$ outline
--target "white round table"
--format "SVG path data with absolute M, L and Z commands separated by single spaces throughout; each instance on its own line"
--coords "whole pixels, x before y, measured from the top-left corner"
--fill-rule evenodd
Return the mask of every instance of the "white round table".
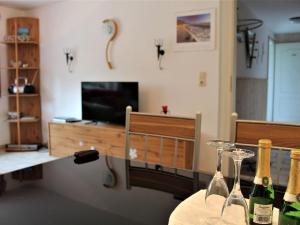
M 220 215 L 221 211 L 225 198 L 221 197 L 222 196 L 213 195 L 208 198 L 206 204 L 204 198 L 206 190 L 201 190 L 188 198 L 181 203 L 176 208 L 172 213 L 169 219 L 169 225 L 232 225 L 242 225 L 246 223 L 243 217 L 244 213 L 242 207 L 238 206 L 231 206 L 226 210 L 221 220 Z M 273 221 L 273 225 L 278 225 L 278 214 L 279 212 L 277 208 L 274 208 Z

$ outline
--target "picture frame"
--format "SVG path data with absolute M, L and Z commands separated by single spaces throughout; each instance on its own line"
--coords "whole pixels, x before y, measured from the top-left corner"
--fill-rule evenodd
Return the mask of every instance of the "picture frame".
M 174 51 L 189 51 L 210 50 L 214 50 L 216 43 L 215 44 L 216 38 L 216 11 L 213 7 L 209 9 L 195 10 L 191 11 L 187 11 L 179 12 L 175 14 L 175 24 L 174 47 Z

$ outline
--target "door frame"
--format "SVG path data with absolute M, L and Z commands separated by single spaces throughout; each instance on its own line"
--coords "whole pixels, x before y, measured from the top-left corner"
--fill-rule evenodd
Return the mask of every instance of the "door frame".
M 275 40 L 271 37 L 269 35 L 268 40 L 268 63 L 267 68 L 268 68 L 267 91 L 268 91 L 267 96 L 267 109 L 266 120 L 269 121 L 273 121 L 274 99 L 274 94 L 275 74 L 276 56 L 276 44 Z M 271 43 L 273 43 L 273 54 L 272 56 L 273 60 L 273 64 L 272 66 L 271 60 L 271 56 L 270 51 L 271 53 L 270 44 Z M 271 71 L 271 67 L 273 67 L 272 69 Z
M 229 140 L 230 138 L 230 127 L 231 115 L 235 110 L 235 101 L 236 79 L 236 41 L 237 7 L 237 0 L 230 0 L 224 1 L 220 0 L 220 4 L 219 29 L 219 35 L 218 42 L 220 47 L 219 62 L 219 93 L 218 130 L 218 136 L 220 139 Z M 225 157 L 222 165 L 224 174 L 224 175 L 233 177 L 233 167 L 230 159 Z

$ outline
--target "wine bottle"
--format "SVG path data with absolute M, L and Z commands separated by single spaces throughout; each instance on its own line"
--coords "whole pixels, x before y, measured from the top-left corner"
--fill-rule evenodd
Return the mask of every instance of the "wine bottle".
M 271 225 L 272 223 L 273 208 L 274 198 L 274 190 L 272 185 L 272 181 L 270 173 L 270 164 L 271 148 L 272 142 L 268 139 L 260 139 L 258 143 L 258 155 L 256 175 L 254 181 L 253 187 L 250 195 L 249 216 L 249 221 L 251 225 L 256 225 L 260 224 Z
M 286 192 L 284 196 L 284 203 L 280 211 L 279 218 L 279 225 L 300 225 L 300 150 L 298 149 L 299 150 L 294 149 L 291 153 L 291 166 L 289 176 L 289 180 Z

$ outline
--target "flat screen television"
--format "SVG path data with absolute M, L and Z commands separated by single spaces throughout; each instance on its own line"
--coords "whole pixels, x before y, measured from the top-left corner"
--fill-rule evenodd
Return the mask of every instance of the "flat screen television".
M 114 124 L 125 124 L 126 108 L 128 105 L 132 106 L 133 111 L 138 111 L 138 82 L 81 82 L 82 96 L 82 120 L 89 120 L 97 122 L 106 122 Z

